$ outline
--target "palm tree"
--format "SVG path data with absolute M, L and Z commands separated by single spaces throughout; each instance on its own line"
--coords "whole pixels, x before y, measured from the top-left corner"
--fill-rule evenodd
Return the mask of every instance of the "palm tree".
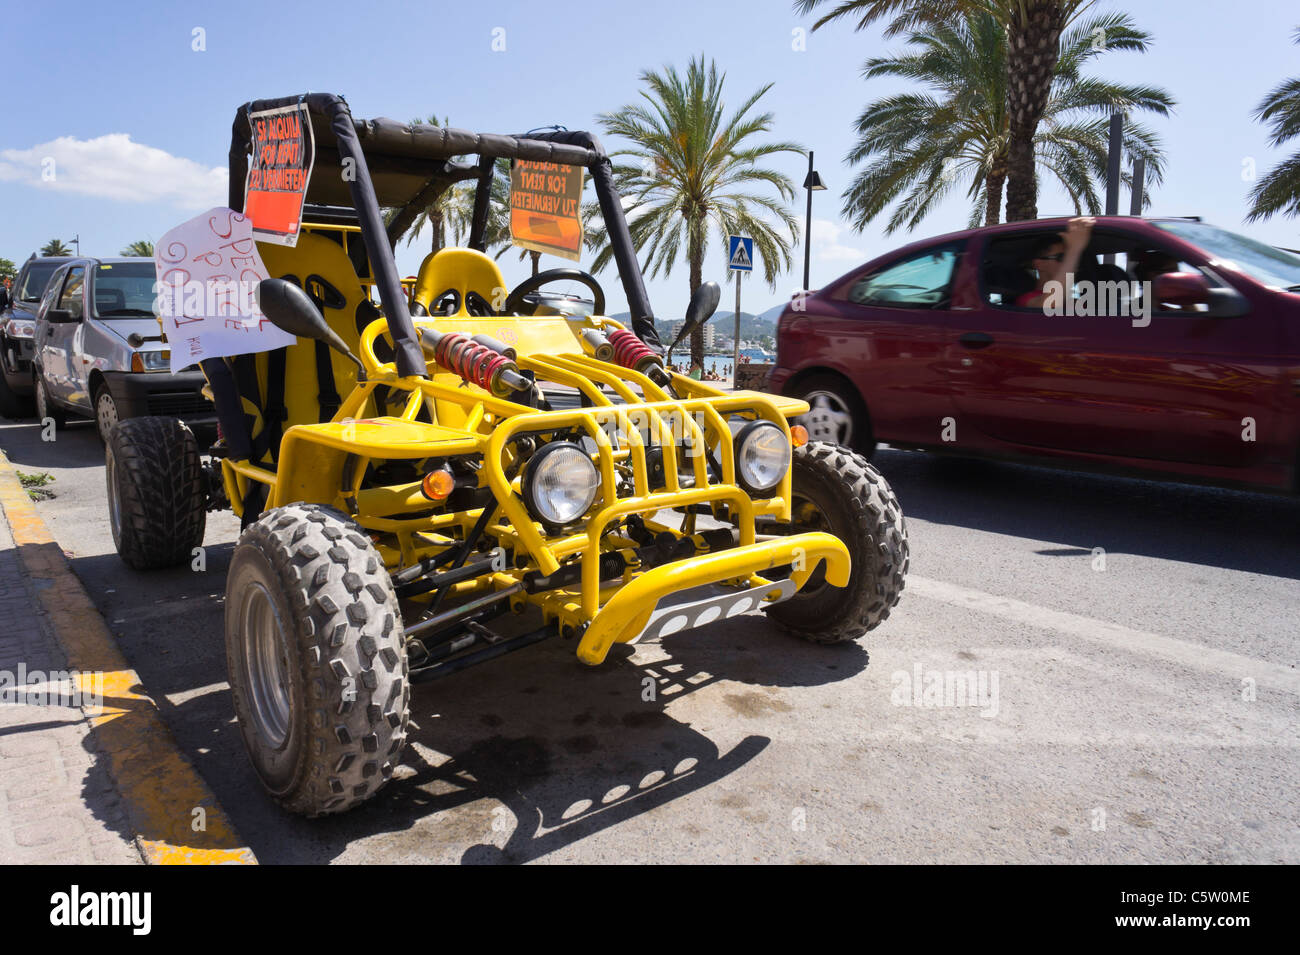
M 930 24 L 907 35 L 908 53 L 867 60 L 863 72 L 867 80 L 885 76 L 918 80 L 930 88 L 927 92 L 893 95 L 868 105 L 857 119 L 858 141 L 848 156 L 850 163 L 867 163 L 844 193 L 844 212 L 858 230 L 864 227 L 900 196 L 886 231 L 914 228 L 953 187 L 963 182 L 973 203 L 971 225 L 998 223 L 1010 161 L 1010 120 L 1006 94 L 1007 33 L 992 15 L 978 11 L 949 24 Z M 1106 180 L 1109 116 L 1116 111 L 1145 111 L 1167 116 L 1175 103 L 1168 93 L 1156 87 L 1118 84 L 1082 74 L 1084 64 L 1108 50 L 1145 51 L 1151 38 L 1124 13 L 1112 13 L 1081 21 L 1064 34 L 1050 92 L 1033 145 L 1038 169 L 1061 183 L 1077 212 L 1101 212 L 1098 186 Z M 1126 122 L 1126 151 L 1145 160 L 1152 182 L 1161 181 L 1164 161 L 1156 136 L 1142 124 Z
M 779 275 L 791 267 L 791 249 L 799 234 L 798 223 L 785 206 L 794 197 L 794 185 L 786 175 L 761 165 L 764 160 L 779 153 L 804 153 L 803 147 L 791 142 L 753 143 L 753 138 L 772 130 L 773 114 L 750 112 L 773 84 L 767 84 L 747 97 L 735 110 L 727 114 L 722 95 L 725 78 L 712 60 L 706 67 L 702 57 L 690 61 L 684 76 L 673 67 L 640 73 L 642 101 L 596 117 L 606 133 L 629 141 L 632 145 L 611 155 L 634 160 L 614 164 L 616 183 L 625 203 L 631 237 L 650 277 L 669 274 L 683 251 L 688 266 L 691 295 L 701 286 L 711 227 L 723 245 L 729 233 L 752 236 L 762 262 L 762 275 L 772 289 Z M 588 245 L 599 250 L 592 269 L 599 272 L 613 257 L 603 225 L 593 223 L 588 228 Z M 703 327 L 697 327 L 691 335 L 691 364 L 703 364 Z M 599 219 L 595 209 L 587 209 L 588 220 Z M 765 186 L 775 191 L 776 196 L 760 191 Z
M 839 0 L 836 6 L 814 23 L 814 30 L 831 21 L 848 18 L 856 21 L 855 29 L 862 30 L 880 20 L 890 20 L 885 36 L 897 36 L 927 24 L 945 24 L 973 13 L 985 12 L 994 17 L 1007 34 L 1006 80 L 1005 84 L 1008 132 L 1007 165 L 1007 218 L 1009 222 L 1037 218 L 1037 197 L 1035 137 L 1047 103 L 1060 52 L 1060 35 L 1092 0 Z M 806 14 L 828 0 L 794 0 L 795 11 Z
M 386 225 L 391 226 L 401 215 L 401 220 L 394 236 L 390 227 L 390 237 L 395 244 L 404 235 L 409 245 L 427 225 L 431 230 L 431 251 L 436 252 L 450 244 L 458 245 L 468 237 L 471 227 L 476 182 L 471 181 L 456 184 L 442 191 L 422 208 L 393 209 L 386 211 Z M 499 159 L 496 164 L 495 174 L 492 181 L 488 220 L 484 239 L 486 249 L 498 248 L 498 258 L 509 245 L 509 160 Z M 448 120 L 431 116 L 426 120 L 415 118 L 413 125 L 427 124 L 443 128 L 448 127 Z
M 1261 179 L 1251 191 L 1252 207 L 1246 221 L 1268 218 L 1277 212 L 1290 217 L 1300 215 L 1300 151 L 1285 160 Z M 1272 126 L 1270 145 L 1279 147 L 1300 134 L 1300 76 L 1284 82 L 1267 95 L 1255 111 L 1255 118 Z M 1300 28 L 1295 33 L 1295 41 L 1300 44 Z
M 154 253 L 154 244 L 149 240 L 138 240 L 131 243 L 122 249 L 119 254 L 123 256 L 144 257 L 153 257 Z
M 60 240 L 56 239 L 52 239 L 41 248 L 40 252 L 42 256 L 66 256 L 71 254 L 71 249 Z

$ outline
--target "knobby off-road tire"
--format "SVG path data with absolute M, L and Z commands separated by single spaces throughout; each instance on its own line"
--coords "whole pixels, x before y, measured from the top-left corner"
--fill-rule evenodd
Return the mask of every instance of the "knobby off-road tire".
M 140 571 L 182 565 L 192 560 L 194 549 L 202 544 L 206 523 L 206 497 L 197 442 L 189 428 L 176 419 L 165 417 L 138 417 L 119 422 L 110 435 L 105 452 L 108 501 L 112 533 L 118 553 L 129 566 Z
M 860 454 L 830 443 L 810 442 L 794 451 L 792 463 L 792 491 L 795 525 L 789 531 L 824 530 L 846 543 L 853 564 L 847 588 L 837 588 L 826 583 L 820 567 L 794 597 L 767 610 L 770 617 L 785 629 L 812 642 L 831 644 L 858 638 L 884 621 L 899 600 L 908 567 L 909 553 L 905 521 L 896 497 L 884 477 Z
M 228 670 L 234 705 L 250 760 L 268 792 L 289 811 L 311 816 L 347 811 L 374 795 L 390 779 L 406 740 L 410 695 L 403 623 L 391 581 L 379 555 L 360 528 L 338 511 L 320 505 L 294 504 L 269 511 L 244 531 L 230 563 L 226 594 L 225 627 Z

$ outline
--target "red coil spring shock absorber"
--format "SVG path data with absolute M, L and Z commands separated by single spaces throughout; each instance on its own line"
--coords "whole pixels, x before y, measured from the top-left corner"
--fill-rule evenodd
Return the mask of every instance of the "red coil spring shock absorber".
M 458 333 L 446 333 L 441 336 L 435 347 L 434 355 L 436 363 L 459 375 L 467 381 L 494 393 L 500 388 L 500 373 L 505 369 L 513 367 L 513 363 L 506 357 L 481 344 L 476 343 L 468 337 Z
M 621 366 L 645 373 L 649 366 L 661 366 L 662 362 L 658 355 L 632 332 L 625 329 L 615 329 L 606 336 L 615 349 L 614 361 Z

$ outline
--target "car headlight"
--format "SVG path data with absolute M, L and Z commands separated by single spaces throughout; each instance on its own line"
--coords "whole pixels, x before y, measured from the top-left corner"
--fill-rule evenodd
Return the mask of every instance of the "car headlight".
M 33 321 L 29 321 L 11 320 L 8 324 L 8 333 L 11 337 L 20 338 L 30 338 L 34 336 L 35 324 Z
M 753 421 L 741 428 L 734 439 L 737 479 L 742 488 L 751 494 L 759 495 L 770 494 L 778 486 L 790 467 L 791 457 L 791 442 L 779 426 L 769 421 Z
M 170 366 L 170 355 L 168 350 L 155 350 L 151 351 L 139 351 L 132 353 L 132 372 L 150 372 L 167 370 Z
M 570 442 L 556 442 L 542 447 L 528 462 L 523 475 L 522 488 L 524 501 L 534 517 L 549 525 L 562 526 L 574 522 L 591 507 L 600 486 L 600 476 L 590 458 L 582 448 Z

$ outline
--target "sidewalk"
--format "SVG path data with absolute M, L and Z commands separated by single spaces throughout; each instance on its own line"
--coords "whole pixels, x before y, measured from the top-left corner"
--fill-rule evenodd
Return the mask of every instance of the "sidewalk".
M 196 864 L 256 864 L 256 859 L 194 766 L 179 748 L 135 670 L 130 666 L 61 548 L 49 532 L 4 453 L 0 451 L 0 702 L 0 862 Z
M 0 864 L 140 864 L 144 860 L 135 844 L 119 796 L 92 741 L 89 722 L 79 707 L 64 705 L 32 705 L 24 688 L 8 685 L 5 690 L 22 702 L 0 702 Z M 54 638 L 17 553 L 9 523 L 0 510 L 0 671 L 16 681 L 21 667 L 26 674 L 69 670 L 66 657 Z

